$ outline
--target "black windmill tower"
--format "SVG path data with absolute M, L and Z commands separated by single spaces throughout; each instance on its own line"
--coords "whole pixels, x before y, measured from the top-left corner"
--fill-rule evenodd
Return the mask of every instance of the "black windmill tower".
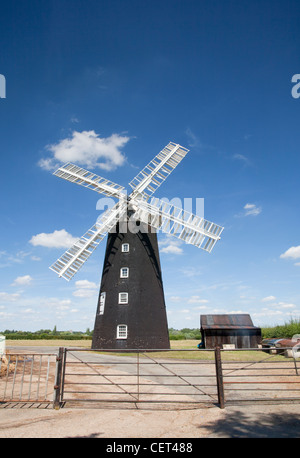
M 70 163 L 59 168 L 54 175 L 83 186 L 110 197 L 117 198 L 117 203 L 103 213 L 88 231 L 49 268 L 68 281 L 72 278 L 102 240 L 108 235 L 92 343 L 92 349 L 166 349 L 170 348 L 162 278 L 156 230 L 159 230 L 210 252 L 219 239 L 223 228 L 198 216 L 151 196 L 187 154 L 188 150 L 177 144 L 170 142 L 129 184 L 133 191 L 128 196 L 123 187 Z

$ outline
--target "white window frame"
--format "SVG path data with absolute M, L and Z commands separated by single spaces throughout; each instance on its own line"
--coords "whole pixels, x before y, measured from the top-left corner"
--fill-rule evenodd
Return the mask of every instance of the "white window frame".
M 119 294 L 118 303 L 121 304 L 128 304 L 128 293 L 126 292 L 120 292 Z
M 102 315 L 104 314 L 105 301 L 106 297 L 106 292 L 102 292 L 100 296 L 99 303 L 99 314 Z
M 122 246 L 122 252 L 127 253 L 129 252 L 129 243 L 123 243 Z
M 129 276 L 129 268 L 127 267 L 122 267 L 120 270 L 120 278 L 128 278 Z
M 117 326 L 117 339 L 127 339 L 128 333 L 128 326 L 123 324 L 121 324 Z

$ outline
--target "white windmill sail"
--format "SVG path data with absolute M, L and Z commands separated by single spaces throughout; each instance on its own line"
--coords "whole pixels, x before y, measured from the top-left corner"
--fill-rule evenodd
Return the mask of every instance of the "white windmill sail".
M 58 276 L 70 280 L 80 268 L 107 234 L 119 221 L 127 210 L 127 203 L 124 201 L 120 201 L 112 208 L 103 213 L 96 223 L 61 256 L 50 268 L 52 270 L 58 274 Z
M 148 164 L 144 168 L 129 184 L 133 190 L 132 197 L 141 194 L 146 198 L 152 195 L 165 180 L 187 154 L 189 150 L 177 144 L 171 142 Z
M 174 236 L 189 244 L 191 244 L 203 249 L 206 251 L 211 252 L 216 242 L 220 239 L 220 235 L 223 230 L 223 227 L 208 221 L 201 217 L 177 207 L 167 202 L 152 197 L 151 203 L 144 201 L 138 201 L 134 217 L 147 224 L 166 233 Z
M 125 188 L 116 184 L 111 181 L 101 177 L 84 169 L 77 166 L 71 163 L 67 163 L 54 172 L 54 175 L 66 180 L 93 190 L 99 193 L 104 194 L 110 197 L 117 197 L 117 198 L 125 196 L 125 192 L 123 192 Z
M 196 215 L 185 211 L 159 199 L 153 199 L 148 203 L 150 197 L 172 172 L 190 150 L 170 141 L 167 146 L 129 183 L 133 190 L 128 199 L 123 187 L 71 163 L 67 163 L 59 168 L 54 175 L 102 194 L 119 199 L 113 208 L 107 210 L 87 232 L 49 268 L 55 272 L 61 277 L 70 280 L 89 257 L 101 241 L 127 213 L 127 206 L 129 202 L 135 211 L 134 218 L 150 225 L 156 229 L 160 229 L 164 232 L 173 235 L 186 242 L 210 252 L 219 239 L 223 228 Z

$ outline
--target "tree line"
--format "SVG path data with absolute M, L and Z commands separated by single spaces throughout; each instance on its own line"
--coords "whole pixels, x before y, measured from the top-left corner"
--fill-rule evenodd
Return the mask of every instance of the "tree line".
M 53 330 L 47 329 L 41 329 L 35 332 L 15 330 L 5 330 L 0 333 L 6 337 L 6 339 L 17 340 L 59 339 L 70 340 L 87 340 L 92 339 L 93 333 L 88 327 L 85 332 L 77 331 L 57 331 L 57 327 L 55 325 Z M 261 328 L 262 334 L 262 338 L 291 338 L 295 335 L 300 333 L 300 319 L 290 319 L 290 321 L 281 325 L 273 326 L 269 326 Z M 169 336 L 170 340 L 201 340 L 201 334 L 200 329 L 194 328 L 184 328 L 180 330 L 169 328 Z
M 40 339 L 51 340 L 57 339 L 74 340 L 87 340 L 92 339 L 93 332 L 88 328 L 85 332 L 77 331 L 57 331 L 56 325 L 53 330 L 47 329 L 41 329 L 37 331 L 7 330 L 1 331 L 0 330 L 0 334 L 4 335 L 6 339 L 15 340 L 36 340 Z M 169 336 L 170 340 L 181 340 L 192 339 L 201 340 L 201 334 L 199 329 L 192 328 L 186 328 L 179 330 L 173 328 L 169 328 Z

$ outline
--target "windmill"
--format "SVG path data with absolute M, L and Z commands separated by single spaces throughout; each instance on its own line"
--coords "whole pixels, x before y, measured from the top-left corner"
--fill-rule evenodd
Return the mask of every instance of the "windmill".
M 127 196 L 125 188 L 71 163 L 65 164 L 53 173 L 58 177 L 88 188 L 106 196 L 116 198 L 117 202 L 100 216 L 92 227 L 50 267 L 60 277 L 70 280 L 87 260 L 102 240 L 108 235 L 93 335 L 92 348 L 126 349 L 166 349 L 170 348 L 161 270 L 156 230 L 160 230 L 164 233 L 172 235 L 187 243 L 211 252 L 215 244 L 219 239 L 223 228 L 198 216 L 152 196 L 190 150 L 171 142 L 143 169 L 129 184 L 133 191 Z

